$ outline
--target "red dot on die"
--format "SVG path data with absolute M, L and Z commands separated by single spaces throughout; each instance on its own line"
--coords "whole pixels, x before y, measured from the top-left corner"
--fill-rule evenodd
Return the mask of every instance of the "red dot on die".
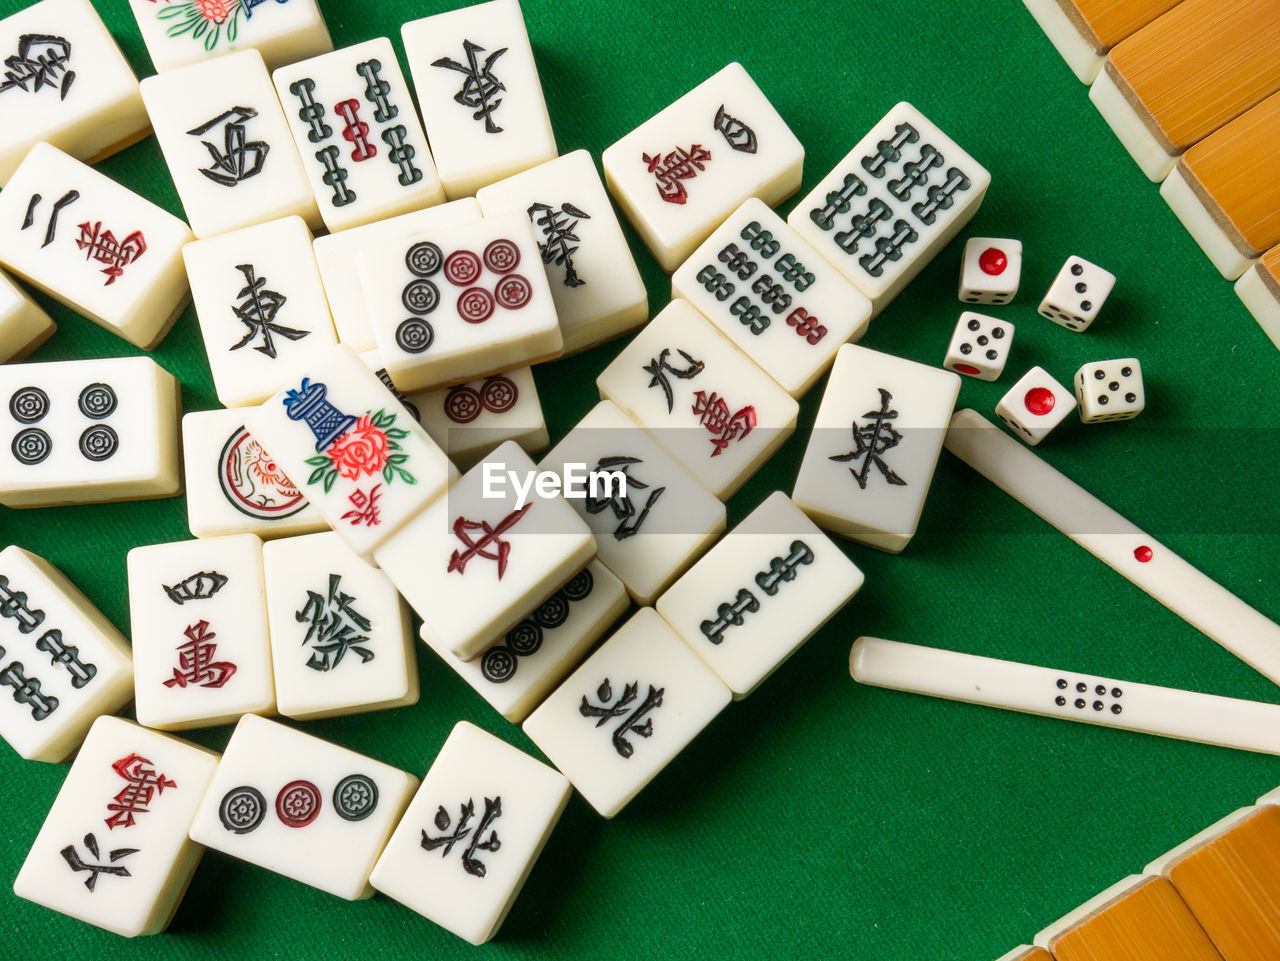
M 1055 407 L 1056 399 L 1052 391 L 1043 387 L 1035 387 L 1028 390 L 1024 398 L 1024 405 L 1029 412 L 1038 416 L 1045 416 Z
M 978 262 L 980 269 L 988 275 L 998 275 L 1004 272 L 1008 263 L 1007 255 L 999 248 L 991 247 L 983 251 L 979 257 Z
M 980 374 L 980 370 L 972 366 L 960 363 L 957 363 L 952 366 L 954 370 L 960 373 L 972 376 Z
M 1134 549 L 1134 556 L 1137 561 L 1141 563 L 1148 563 L 1154 555 L 1152 550 L 1149 546 L 1143 545 Z

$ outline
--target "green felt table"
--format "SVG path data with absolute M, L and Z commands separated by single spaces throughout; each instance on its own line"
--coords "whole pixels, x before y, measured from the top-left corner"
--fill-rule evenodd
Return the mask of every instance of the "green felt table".
M 1280 783 L 1280 762 L 1273 758 L 860 687 L 847 674 L 850 643 L 865 633 L 1134 680 L 1274 702 L 1278 689 L 944 452 L 916 539 L 900 557 L 845 543 L 867 580 L 862 592 L 759 691 L 727 709 L 616 820 L 604 821 L 575 796 L 495 942 L 476 950 L 383 896 L 352 904 L 214 852 L 207 854 L 167 935 L 128 942 L 0 892 L 0 935 L 9 949 L 47 958 L 614 958 L 778 955 L 894 961 L 986 961 L 1031 938 L 1038 929 L 1201 828 Z M 1135 422 L 1085 427 L 1073 417 L 1041 446 L 1044 457 L 1267 615 L 1280 618 L 1278 353 L 1119 145 L 1021 3 L 858 2 L 624 4 L 607 0 L 528 1 L 524 10 L 560 150 L 601 150 L 729 61 L 741 60 L 808 149 L 802 193 L 807 192 L 895 101 L 909 99 L 992 171 L 992 188 L 966 234 L 1020 237 L 1026 247 L 1022 291 L 1011 306 L 991 310 L 1018 325 L 1009 372 L 996 384 L 965 380 L 959 400 L 988 414 L 1020 371 L 1039 363 L 1065 383 L 1083 361 L 1138 355 L 1146 373 L 1147 409 Z M 121 629 L 129 628 L 124 555 L 131 546 L 187 538 L 184 498 L 20 512 L 0 509 L 0 543 L 16 542 L 60 566 Z M 429 652 L 419 649 L 423 697 L 414 707 L 298 725 L 308 731 L 421 775 L 458 719 L 469 719 L 529 752 L 537 749 Z M 938 365 L 957 316 L 958 239 L 872 323 L 863 344 Z M 13 879 L 65 774 L 64 766 L 24 762 L 0 749 L 0 879 Z M 1114 271 L 1119 283 L 1093 329 L 1077 335 L 1037 317 L 1038 299 L 1067 255 L 1077 253 Z M 624 345 L 623 339 L 535 370 L 553 440 L 562 436 L 597 400 L 594 377 Z M 446 0 L 321 0 L 336 45 L 389 34 L 402 57 L 399 23 L 448 8 Z M 186 411 L 218 406 L 191 309 L 152 356 L 180 379 Z M 730 526 L 775 489 L 790 490 L 825 381 L 804 398 L 797 434 L 729 503 Z M 105 172 L 179 215 L 183 213 L 153 137 L 100 164 Z M 130 355 L 130 346 L 44 298 L 61 329 L 33 360 Z M 124 0 L 96 3 L 140 77 L 153 71 Z M 669 280 L 627 228 L 655 310 L 669 299 Z M 221 749 L 229 728 L 192 732 L 193 740 Z M 0 16 L 23 4 L 0 0 Z

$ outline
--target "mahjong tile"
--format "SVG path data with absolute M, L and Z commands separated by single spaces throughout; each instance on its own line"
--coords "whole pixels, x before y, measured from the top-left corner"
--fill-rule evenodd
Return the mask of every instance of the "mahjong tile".
M 685 301 L 676 299 L 660 312 L 596 379 L 600 393 L 638 422 L 705 487 L 718 497 L 729 497 L 794 431 L 798 410 L 797 402 Z
M 443 189 L 390 41 L 384 36 L 275 69 L 273 79 L 326 226 L 334 232 L 443 202 Z
M 163 72 L 234 51 L 253 48 L 259 51 L 269 68 L 320 54 L 333 49 L 329 33 L 315 0 L 205 0 L 128 0 L 156 71 Z
M 424 428 L 460 469 L 467 469 L 503 442 L 513 440 L 528 453 L 540 452 L 548 445 L 549 438 L 531 367 L 520 367 L 473 381 L 414 395 L 413 402 Z
M 479 190 L 475 196 L 487 216 L 524 211 L 531 221 L 558 315 L 566 353 L 584 349 L 640 325 L 648 317 L 647 294 L 610 201 L 589 152 L 579 149 Z
M 158 206 L 49 144 L 36 144 L 0 193 L 0 263 L 35 287 L 137 347 L 148 350 L 159 344 L 187 302 L 189 288 L 180 248 L 194 238 L 186 224 Z
M 41 307 L 19 287 L 6 276 L 0 272 L 0 364 L 24 360 L 56 332 L 56 324 Z

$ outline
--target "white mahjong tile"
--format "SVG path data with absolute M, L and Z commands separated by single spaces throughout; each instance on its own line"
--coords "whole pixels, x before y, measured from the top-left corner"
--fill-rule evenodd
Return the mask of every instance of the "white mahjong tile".
M 501 925 L 570 798 L 571 786 L 562 774 L 464 720 L 455 725 L 374 868 L 370 883 L 379 891 L 477 946 L 491 939 Z
M 423 426 L 435 441 L 461 469 L 467 469 L 503 442 L 513 440 L 528 453 L 540 452 L 550 442 L 531 367 L 525 366 L 466 383 L 415 394 L 413 402 Z
M 263 59 L 258 50 L 248 49 L 144 79 L 140 88 L 155 133 L 192 230 L 200 238 L 291 215 L 299 215 L 315 230 L 322 225 L 315 198 Z
M 246 714 L 235 728 L 190 829 L 190 837 L 197 842 L 347 900 L 372 897 L 369 874 L 418 785 L 418 779 L 401 770 L 280 723 Z
M 509 721 L 519 724 L 560 680 L 581 660 L 582 656 L 631 604 L 625 586 L 598 560 L 594 560 L 518 623 L 486 648 L 480 656 L 466 661 L 446 650 L 424 626 L 420 633 L 421 640 Z
M 584 349 L 640 325 L 648 316 L 647 293 L 614 210 L 588 150 L 577 150 L 479 190 L 475 196 L 487 216 L 518 212 L 526 213 L 531 222 L 557 310 L 566 353 Z
M 990 174 L 908 102 L 896 104 L 792 211 L 786 221 L 870 299 L 877 314 L 961 230 L 979 208 L 990 181 Z
M 0 503 L 16 508 L 170 497 L 182 489 L 178 466 L 178 426 L 180 398 L 176 379 L 147 356 L 7 365 L 0 365 L 0 424 L 4 425 L 0 450 Z
M 353 550 L 365 557 L 426 504 L 443 493 L 456 469 L 383 382 L 348 348 L 340 344 L 318 359 L 296 384 L 247 413 L 246 427 L 272 454 L 279 466 Z
M 325 223 L 330 231 L 338 231 L 443 202 L 445 194 L 390 40 L 380 37 L 276 69 L 272 77 Z
M 405 50 L 425 128 L 446 193 L 451 199 L 472 195 L 483 186 L 555 157 L 557 149 L 522 13 L 518 0 L 494 0 L 407 22 L 401 29 Z
M 442 647 L 464 660 L 474 658 L 572 577 L 596 555 L 596 545 L 590 530 L 556 492 L 541 484 L 532 460 L 513 442 L 506 442 L 472 469 L 375 551 L 375 558 Z
M 245 411 L 241 409 L 222 409 L 187 413 L 182 420 L 185 491 L 189 529 L 195 538 L 249 532 L 268 538 L 328 530 L 325 520 L 244 427 Z
M 144 137 L 150 125 L 140 97 L 137 79 L 96 10 L 88 0 L 42 0 L 0 19 L 0 44 L 5 68 L 0 77 L 0 126 L 7 134 L 0 148 L 0 186 L 4 185 L 32 146 L 41 141 L 51 143 L 78 159 L 92 164 Z
M 705 487 L 718 497 L 730 497 L 795 430 L 798 403 L 684 300 L 676 299 L 663 309 L 596 379 L 600 394 L 637 421 Z
M 522 727 L 531 740 L 568 778 L 588 802 L 604 817 L 613 817 L 681 751 L 731 700 L 730 690 L 651 607 L 639 610 L 530 715 Z
M 543 469 L 577 477 L 572 497 L 567 491 L 563 498 L 577 511 L 596 537 L 600 560 L 623 581 L 630 595 L 640 604 L 650 604 L 725 530 L 726 507 L 610 400 L 598 403 L 540 463 Z
M 186 304 L 190 289 L 181 257 L 181 246 L 194 239 L 186 224 L 158 206 L 48 144 L 36 144 L 0 194 L 0 264 L 45 293 L 137 347 L 148 350 L 158 345 Z
M 262 540 L 249 533 L 136 547 L 128 552 L 127 563 L 132 640 L 135 657 L 135 714 L 141 724 L 168 731 L 230 723 L 248 712 L 273 713 L 275 702 L 262 561 Z
M 159 73 L 234 51 L 256 48 L 270 68 L 333 50 L 332 41 L 315 0 L 128 0 L 150 57 Z
M 959 391 L 960 377 L 953 373 L 855 345 L 846 345 L 839 351 L 821 403 L 792 494 L 793 502 L 823 528 L 890 552 L 900 552 L 914 535 Z
M 0 364 L 21 361 L 32 353 L 56 332 L 56 323 L 28 295 L 5 275 L 0 272 Z
M 863 574 L 825 534 L 782 492 L 774 492 L 683 575 L 657 602 L 656 610 L 731 689 L 736 700 L 750 694 L 851 598 L 863 584 Z
M 23 759 L 60 762 L 77 747 L 95 718 L 121 709 L 133 696 L 131 651 L 126 639 L 58 569 L 42 558 L 13 544 L 0 551 L 0 734 Z
M 753 197 L 744 202 L 690 257 L 672 276 L 672 297 L 684 299 L 706 316 L 720 331 L 795 398 L 803 395 L 830 366 L 840 345 L 861 338 L 871 316 L 871 302 L 763 202 Z
M 418 701 L 419 685 L 408 609 L 387 576 L 349 550 L 336 533 L 326 532 L 277 540 L 263 546 L 263 557 L 277 706 L 281 715 L 301 719 L 323 717 L 404 706 Z
M 802 145 L 741 64 L 733 62 L 640 125 L 603 152 L 602 163 L 608 188 L 659 263 L 668 272 L 675 270 L 733 210 L 749 197 L 757 197 L 774 207 L 800 188 L 804 153 Z
M 217 766 L 218 754 L 197 745 L 148 729 L 125 719 L 103 716 L 93 724 L 14 882 L 15 895 L 125 937 L 159 933 L 168 925 L 186 890 L 204 849 L 187 837 L 193 816 Z
M 379 247 L 385 238 L 398 237 L 402 231 L 443 227 L 480 219 L 481 211 L 475 198 L 465 198 L 315 238 L 314 252 L 340 341 L 360 353 L 375 348 L 376 343 L 359 274 L 355 268 L 359 250 Z
M 289 382 L 328 347 L 337 342 L 324 290 L 314 257 L 312 234 L 302 219 L 293 215 L 188 244 L 182 251 L 217 397 L 226 408 L 258 404 Z
M 524 214 L 507 214 L 447 227 L 409 228 L 360 251 L 357 261 L 370 321 L 385 368 L 399 389 L 411 391 L 450 384 L 559 356 L 563 346 L 554 303 L 528 219 Z

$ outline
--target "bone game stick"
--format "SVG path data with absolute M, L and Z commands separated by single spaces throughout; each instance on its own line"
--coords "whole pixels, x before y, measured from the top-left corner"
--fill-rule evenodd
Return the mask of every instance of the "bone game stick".
M 1270 704 L 1111 679 L 871 637 L 860 637 L 851 648 L 850 672 L 858 683 L 1022 712 L 1274 755 L 1280 754 L 1280 705 Z
M 1280 683 L 1280 625 L 1272 622 L 1009 437 L 975 411 L 965 409 L 954 414 L 944 445 L 949 451 L 1168 608 L 1274 682 Z

